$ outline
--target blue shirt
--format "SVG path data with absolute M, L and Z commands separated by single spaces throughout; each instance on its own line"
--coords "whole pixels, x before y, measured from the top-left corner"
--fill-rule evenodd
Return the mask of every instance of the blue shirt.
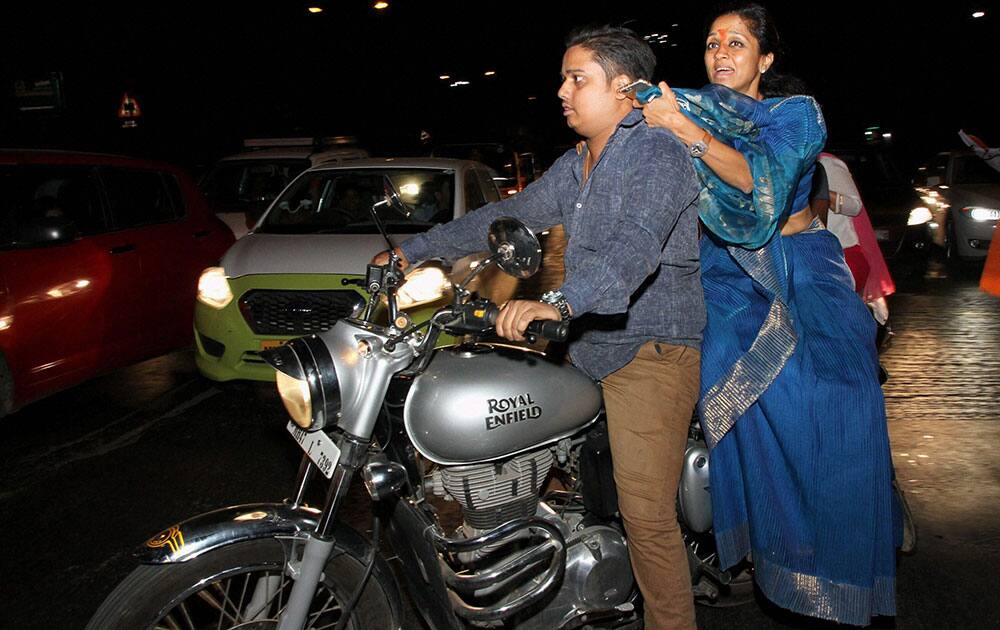
M 512 216 L 539 231 L 562 223 L 568 238 L 564 256 L 565 278 L 561 288 L 574 314 L 569 352 L 573 363 L 598 380 L 629 363 L 643 343 L 653 340 L 699 348 L 706 316 L 700 279 L 697 205 L 699 185 L 686 147 L 667 130 L 647 127 L 640 110 L 633 110 L 619 124 L 585 182 L 582 174 L 586 151 L 567 150 L 542 177 L 515 196 L 485 206 L 461 218 L 410 238 L 400 246 L 407 258 L 413 263 L 436 257 L 452 260 L 487 248 L 488 227 L 497 217 Z

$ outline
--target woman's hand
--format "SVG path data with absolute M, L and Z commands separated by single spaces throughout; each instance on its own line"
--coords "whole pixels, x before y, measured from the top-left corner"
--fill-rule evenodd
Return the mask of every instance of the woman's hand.
M 709 149 L 701 157 L 702 162 L 718 175 L 722 180 L 747 194 L 753 192 L 753 181 L 748 162 L 744 156 L 736 150 L 722 142 L 706 136 L 706 130 L 688 118 L 682 113 L 676 98 L 667 83 L 661 81 L 658 86 L 664 95 L 642 106 L 645 119 L 650 127 L 660 127 L 669 130 L 682 142 L 689 147 L 696 142 L 705 139 Z
M 389 252 L 387 250 L 381 252 L 372 258 L 371 264 L 382 266 L 387 264 L 389 261 Z M 409 262 L 400 248 L 396 247 L 394 250 L 399 259 L 399 263 L 398 266 L 400 270 L 406 270 L 409 266 Z
M 513 300 L 506 303 L 499 312 L 495 325 L 498 335 L 513 341 L 524 341 L 524 333 L 529 323 L 536 320 L 550 320 L 557 321 L 561 320 L 561 313 L 552 305 L 537 301 L 525 300 Z
M 688 145 L 700 139 L 705 134 L 699 126 L 681 113 L 680 107 L 674 94 L 666 82 L 661 81 L 658 85 L 663 95 L 642 106 L 644 116 L 649 126 L 665 128 L 673 133 L 683 142 Z

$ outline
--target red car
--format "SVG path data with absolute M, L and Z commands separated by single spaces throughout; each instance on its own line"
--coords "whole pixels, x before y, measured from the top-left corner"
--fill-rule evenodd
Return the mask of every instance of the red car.
M 0 417 L 42 396 L 69 387 L 100 373 L 191 344 L 194 299 L 201 270 L 216 263 L 235 239 L 228 227 L 211 213 L 192 179 L 181 168 L 143 159 L 75 152 L 0 150 Z

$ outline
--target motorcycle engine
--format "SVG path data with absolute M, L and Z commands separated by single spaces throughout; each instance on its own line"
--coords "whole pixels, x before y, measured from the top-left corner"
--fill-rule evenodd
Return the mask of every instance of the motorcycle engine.
M 512 519 L 532 516 L 536 513 L 541 486 L 545 481 L 553 462 L 552 449 L 543 449 L 519 455 L 501 462 L 443 467 L 439 471 L 444 490 L 462 506 L 465 523 L 476 530 L 490 530 Z

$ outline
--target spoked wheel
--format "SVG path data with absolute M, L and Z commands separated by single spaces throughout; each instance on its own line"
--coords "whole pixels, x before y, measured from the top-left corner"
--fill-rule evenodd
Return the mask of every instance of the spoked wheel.
M 273 538 L 235 544 L 212 551 L 184 563 L 161 565 L 143 565 L 131 573 L 108 597 L 88 624 L 87 630 L 274 630 L 287 602 L 293 581 L 286 571 L 285 547 Z M 359 559 L 338 549 L 329 561 L 309 611 L 307 627 L 313 630 L 334 630 L 344 614 L 343 606 L 351 598 L 364 576 L 365 566 Z M 353 630 L 394 628 L 388 599 L 374 579 L 369 579 L 359 600 L 343 628 Z
M 749 561 L 745 560 L 723 572 L 719 567 L 719 559 L 712 533 L 696 534 L 688 531 L 682 526 L 682 533 L 686 548 L 693 581 L 693 589 L 696 603 L 712 607 L 735 607 L 754 601 L 753 568 Z

